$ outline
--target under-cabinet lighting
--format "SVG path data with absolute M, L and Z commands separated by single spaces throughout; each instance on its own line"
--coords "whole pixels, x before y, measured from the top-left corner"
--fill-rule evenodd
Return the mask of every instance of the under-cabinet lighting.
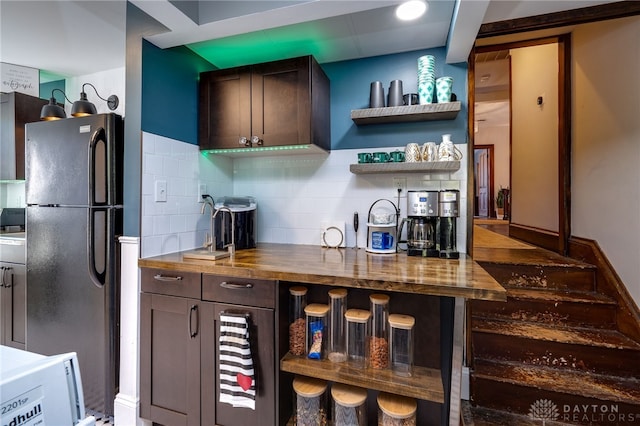
M 253 152 L 276 151 L 285 151 L 305 149 L 309 149 L 309 145 L 292 145 L 290 146 L 259 147 L 253 148 L 254 147 L 231 149 L 213 149 L 204 151 L 204 153 L 209 154 L 229 154 L 234 153 Z

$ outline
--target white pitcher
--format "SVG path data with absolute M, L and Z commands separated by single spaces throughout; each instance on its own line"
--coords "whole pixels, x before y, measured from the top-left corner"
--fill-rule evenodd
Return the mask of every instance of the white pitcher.
M 458 161 L 463 157 L 462 153 L 454 144 L 451 140 L 451 134 L 444 134 L 441 142 L 438 148 L 438 161 Z

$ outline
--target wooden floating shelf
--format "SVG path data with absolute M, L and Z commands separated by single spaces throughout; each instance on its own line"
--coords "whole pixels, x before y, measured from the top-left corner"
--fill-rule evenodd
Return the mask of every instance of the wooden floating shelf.
M 310 360 L 305 358 L 295 357 L 288 353 L 280 361 L 281 371 L 317 378 L 390 393 L 444 404 L 444 392 L 441 374 L 441 370 L 429 368 L 414 366 L 412 377 L 401 377 L 393 374 L 391 370 L 377 370 L 355 367 L 348 362 L 337 363 L 326 360 Z
M 459 170 L 460 166 L 460 161 L 435 161 L 431 162 L 412 162 L 390 163 L 373 163 L 351 164 L 350 167 L 350 171 L 355 174 L 389 173 L 400 173 L 404 172 L 413 173 L 419 172 L 423 173 L 452 172 Z
M 374 108 L 359 109 L 351 111 L 351 118 L 355 124 L 360 125 L 388 123 L 411 122 L 441 120 L 452 120 L 456 118 L 461 108 L 461 101 L 456 102 L 427 104 L 423 105 L 413 105 L 392 107 Z

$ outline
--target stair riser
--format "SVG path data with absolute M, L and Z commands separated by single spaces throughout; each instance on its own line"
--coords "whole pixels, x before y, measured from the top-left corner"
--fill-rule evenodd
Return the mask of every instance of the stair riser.
M 616 309 L 615 305 L 605 304 L 596 304 L 577 302 L 569 302 L 543 301 L 537 300 L 508 298 L 507 302 L 471 301 L 472 316 L 479 317 L 501 318 L 519 321 L 525 320 L 531 322 L 549 324 L 587 326 L 598 328 L 610 328 L 615 327 L 615 321 Z
M 600 400 L 596 398 L 588 398 L 507 383 L 476 377 L 471 382 L 473 404 L 522 415 L 529 416 L 530 410 L 535 406 L 539 406 L 545 399 L 555 406 L 558 416 L 555 420 L 571 424 L 610 425 L 638 424 L 640 420 L 640 405 L 633 405 L 624 403 Z M 550 410 L 542 410 L 537 418 L 554 419 L 550 415 Z
M 474 359 L 480 359 L 504 361 L 511 361 L 531 365 L 544 366 L 577 371 L 586 371 L 619 376 L 631 376 L 640 377 L 640 352 L 629 349 L 617 349 L 546 341 L 542 342 L 537 340 L 512 336 L 499 335 L 490 333 L 474 332 L 472 336 L 472 347 Z M 475 367 L 479 373 L 481 363 L 476 362 Z
M 586 269 L 571 267 L 537 266 L 538 265 L 507 265 L 484 263 L 480 265 L 501 284 L 506 287 L 546 289 L 572 290 L 579 291 L 595 291 L 595 275 L 593 269 Z

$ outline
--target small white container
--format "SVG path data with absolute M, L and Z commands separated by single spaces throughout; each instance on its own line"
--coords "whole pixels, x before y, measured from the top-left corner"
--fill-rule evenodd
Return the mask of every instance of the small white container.
M 366 406 L 367 390 L 362 388 L 336 383 L 331 387 L 331 393 L 333 402 L 332 419 L 334 426 L 367 426 L 366 411 Z
M 378 426 L 416 426 L 417 401 L 412 398 L 381 392 L 378 396 Z
M 413 331 L 415 322 L 415 318 L 409 315 L 397 314 L 391 314 L 388 319 L 389 327 L 390 367 L 394 374 L 405 377 L 410 377 L 413 373 L 413 363 L 414 341 Z
M 296 405 L 295 426 L 325 426 L 329 423 L 327 414 L 328 406 L 326 391 L 328 382 L 318 379 L 301 376 L 296 376 L 293 381 L 293 387 L 296 398 Z

